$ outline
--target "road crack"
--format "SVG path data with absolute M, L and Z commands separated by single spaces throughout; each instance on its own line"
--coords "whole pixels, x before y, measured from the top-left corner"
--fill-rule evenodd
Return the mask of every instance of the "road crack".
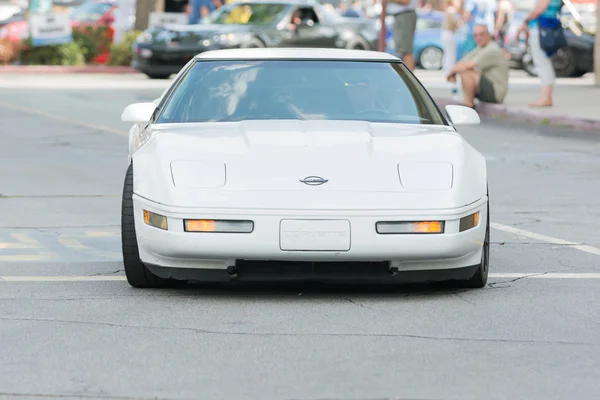
M 375 338 L 400 338 L 420 340 L 448 341 L 453 342 L 473 342 L 496 343 L 529 344 L 566 345 L 575 346 L 599 346 L 595 343 L 545 340 L 504 339 L 498 338 L 456 337 L 393 333 L 286 333 L 266 332 L 260 333 L 237 331 L 212 330 L 199 328 L 185 327 L 152 326 L 148 325 L 132 325 L 115 323 L 53 319 L 13 317 L 0 317 L 0 320 L 9 321 L 39 322 L 65 324 L 83 325 L 130 329 L 143 329 L 169 331 L 189 332 L 207 335 L 242 336 L 255 337 L 352 337 Z
M 513 283 L 524 279 L 538 276 L 542 276 L 548 274 L 548 272 L 542 272 L 544 273 L 531 274 L 520 277 L 518 277 L 508 281 L 494 282 L 488 284 L 488 287 L 493 289 L 508 288 L 510 287 L 510 283 Z M 502 284 L 507 284 L 507 286 L 497 286 L 495 285 L 500 285 Z

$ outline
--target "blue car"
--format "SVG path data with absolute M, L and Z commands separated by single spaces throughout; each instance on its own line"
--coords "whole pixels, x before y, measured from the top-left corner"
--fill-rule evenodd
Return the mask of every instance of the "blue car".
M 428 12 L 418 11 L 418 16 L 414 42 L 414 47 L 413 51 L 417 65 L 427 70 L 441 70 L 443 61 L 442 25 L 444 14 L 438 11 L 432 11 Z M 392 54 L 396 54 L 392 32 L 393 22 L 393 17 L 389 16 L 386 19 L 386 52 Z M 466 27 L 464 27 L 456 33 L 457 41 L 457 60 L 461 59 L 465 53 L 465 47 L 467 39 L 466 31 Z

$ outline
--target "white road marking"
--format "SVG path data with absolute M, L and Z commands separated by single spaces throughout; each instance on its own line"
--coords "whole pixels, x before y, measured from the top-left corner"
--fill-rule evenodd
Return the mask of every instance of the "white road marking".
M 509 226 L 496 223 L 490 223 L 491 227 L 498 230 L 517 235 L 544 242 L 549 243 L 568 246 L 581 251 L 596 255 L 600 255 L 600 248 L 595 247 L 561 239 L 548 236 L 524 230 Z
M 126 276 L 118 276 L 111 275 L 107 276 L 0 276 L 0 282 L 63 282 L 118 281 L 126 281 Z M 518 278 L 525 279 L 600 279 L 600 273 L 541 273 L 490 273 L 488 278 L 495 279 L 514 279 Z

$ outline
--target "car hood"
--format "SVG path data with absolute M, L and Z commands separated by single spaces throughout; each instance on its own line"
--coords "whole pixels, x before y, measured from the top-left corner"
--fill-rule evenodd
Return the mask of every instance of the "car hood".
M 164 204 L 183 207 L 302 208 L 307 206 L 325 208 L 387 208 L 398 209 L 419 202 L 426 208 L 451 208 L 478 200 L 484 195 L 484 188 L 469 192 L 459 189 L 465 186 L 472 187 L 470 170 L 479 168 L 485 174 L 485 161 L 450 126 L 407 125 L 344 121 L 253 121 L 221 123 L 154 125 L 152 139 L 133 156 L 135 175 L 134 193 L 150 200 Z M 325 183 L 313 182 L 321 178 Z

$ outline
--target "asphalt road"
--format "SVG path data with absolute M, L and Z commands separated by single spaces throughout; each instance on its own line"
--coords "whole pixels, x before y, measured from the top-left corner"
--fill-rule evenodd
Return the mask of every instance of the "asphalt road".
M 600 241 L 598 197 L 600 193 L 600 135 L 485 121 L 483 125 L 459 131 L 488 158 L 492 220 L 491 277 L 487 288 L 469 291 L 430 286 L 413 286 L 394 289 L 302 286 L 298 287 L 254 287 L 234 289 L 196 286 L 178 290 L 135 290 L 124 281 L 120 258 L 119 217 L 120 195 L 127 159 L 127 125 L 118 121 L 122 108 L 131 102 L 151 100 L 161 93 L 160 83 L 146 90 L 144 84 L 114 85 L 100 77 L 97 89 L 65 76 L 54 82 L 77 82 L 35 89 L 29 82 L 0 89 L 0 398 L 189 399 L 384 399 L 598 399 L 600 387 Z

